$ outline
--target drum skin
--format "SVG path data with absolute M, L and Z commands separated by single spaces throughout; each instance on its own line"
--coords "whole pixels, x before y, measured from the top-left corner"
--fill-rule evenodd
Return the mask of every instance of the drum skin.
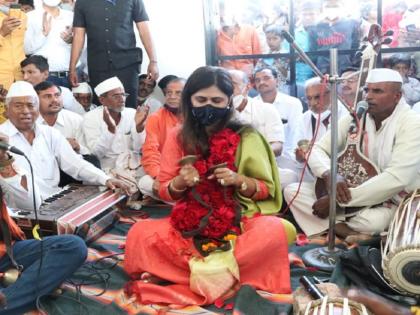
M 420 296 L 420 188 L 416 191 L 404 198 L 397 210 L 388 230 L 388 235 L 382 251 L 382 266 L 385 278 L 389 281 L 391 286 L 403 293 L 416 296 Z

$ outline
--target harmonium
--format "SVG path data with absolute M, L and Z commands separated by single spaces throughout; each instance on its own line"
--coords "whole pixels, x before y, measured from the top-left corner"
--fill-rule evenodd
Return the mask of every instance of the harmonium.
M 58 193 L 44 200 L 37 213 L 42 237 L 43 236 L 65 234 L 76 234 L 83 238 L 86 242 L 93 241 L 106 232 L 119 219 L 119 209 L 124 203 L 126 196 L 110 190 L 103 190 L 104 187 L 89 185 L 70 185 L 65 187 Z M 32 231 L 36 223 L 35 215 L 33 211 L 27 210 L 11 209 L 11 216 L 25 233 L 28 238 L 33 238 Z

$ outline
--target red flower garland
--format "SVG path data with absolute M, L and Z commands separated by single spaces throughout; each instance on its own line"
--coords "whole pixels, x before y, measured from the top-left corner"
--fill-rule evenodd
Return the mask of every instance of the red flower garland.
M 230 186 L 223 189 L 217 181 L 207 179 L 209 168 L 222 163 L 227 163 L 227 167 L 233 171 L 237 170 L 234 164 L 236 151 L 240 140 L 240 136 L 229 128 L 226 128 L 209 138 L 210 156 L 206 159 L 199 159 L 193 164 L 200 176 L 201 182 L 195 187 L 196 191 L 205 203 L 213 208 L 213 212 L 209 218 L 207 225 L 199 235 L 211 239 L 220 239 L 229 232 L 234 231 L 238 234 L 239 230 L 234 224 L 236 213 L 235 209 L 236 203 L 233 198 L 234 188 Z M 208 214 L 209 210 L 194 199 L 192 191 L 188 191 L 185 197 L 176 203 L 172 210 L 170 221 L 172 226 L 181 232 L 188 232 L 198 229 L 202 218 Z

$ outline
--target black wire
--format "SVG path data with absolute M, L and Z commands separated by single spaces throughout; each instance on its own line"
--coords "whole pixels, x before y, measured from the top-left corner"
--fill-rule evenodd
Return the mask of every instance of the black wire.
M 124 253 L 116 253 L 109 255 L 105 256 L 98 259 L 93 262 L 85 263 L 81 268 L 83 272 L 84 268 L 86 273 L 92 273 L 89 275 L 83 274 L 89 279 L 84 279 L 77 281 L 74 279 L 68 279 L 66 282 L 74 286 L 77 292 L 81 295 L 98 297 L 106 293 L 109 287 L 111 276 L 111 274 L 107 272 L 103 272 L 102 270 L 111 269 L 115 268 L 122 259 L 118 259 L 110 266 L 96 266 L 100 263 L 106 259 L 113 258 L 123 254 Z M 96 294 L 87 294 L 83 293 L 83 286 L 91 285 L 96 285 L 98 284 L 103 284 L 103 288 L 102 291 Z
M 76 298 L 65 296 L 60 296 L 72 301 L 79 305 L 79 315 L 83 315 L 85 310 L 87 315 L 89 312 L 88 307 L 80 300 L 83 296 L 87 297 L 91 296 L 98 297 L 106 293 L 107 289 L 108 290 L 111 277 L 111 274 L 107 272 L 102 272 L 99 270 L 114 269 L 122 259 L 117 259 L 112 265 L 107 267 L 103 266 L 98 267 L 97 265 L 106 259 L 114 258 L 125 253 L 115 253 L 100 258 L 92 262 L 86 263 L 80 267 L 84 269 L 92 274 L 86 276 L 91 278 L 98 277 L 99 279 L 95 281 L 88 279 L 89 280 L 82 279 L 79 283 L 73 279 L 68 279 L 66 282 L 74 286 L 76 291 Z M 102 291 L 96 294 L 87 294 L 83 293 L 83 286 L 101 284 L 99 283 L 103 283 L 103 287 Z M 42 304 L 41 298 L 55 296 L 50 294 L 51 295 L 38 296 L 36 302 L 36 307 L 38 311 L 46 313 L 45 308 Z M 61 314 L 67 315 L 63 312 L 56 306 L 57 311 Z
M 43 262 L 43 256 L 44 248 L 42 231 L 41 230 L 38 215 L 36 202 L 35 187 L 34 178 L 34 174 L 32 164 L 29 159 L 24 153 L 23 156 L 27 161 L 29 165 L 30 169 L 31 177 L 32 192 L 33 204 L 35 220 L 35 226 L 39 226 L 40 248 L 40 260 L 38 269 L 36 283 L 35 292 L 36 296 L 39 291 L 39 280 L 42 266 Z
M 80 296 L 77 297 L 79 298 L 74 298 L 69 296 L 65 296 L 63 295 L 59 298 L 66 299 L 67 299 L 73 302 L 76 302 L 79 306 L 79 315 L 88 314 L 89 314 L 89 310 L 87 305 L 80 301 Z M 52 297 L 54 298 L 56 296 L 49 294 L 51 295 L 46 295 L 37 297 L 36 302 L 36 306 L 37 310 L 41 312 L 43 314 L 48 314 L 45 309 L 46 309 L 44 305 L 42 304 L 41 299 L 45 297 Z M 59 308 L 56 304 L 55 307 L 59 314 L 67 315 L 69 313 L 66 313 L 59 309 Z M 51 314 L 56 314 L 55 312 Z

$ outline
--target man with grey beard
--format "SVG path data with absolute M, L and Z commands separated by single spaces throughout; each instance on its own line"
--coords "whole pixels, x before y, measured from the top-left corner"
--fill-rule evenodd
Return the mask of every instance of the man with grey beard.
M 145 140 L 144 123 L 148 114 L 148 106 L 139 107 L 137 110 L 125 107 L 125 103 L 127 95 L 123 85 L 117 77 L 113 77 L 102 82 L 96 86 L 95 91 L 102 106 L 94 109 L 85 114 L 82 126 L 82 130 L 84 141 L 88 148 L 100 161 L 102 168 L 105 172 L 112 170 L 123 160 L 126 162 L 134 163 L 133 168 L 139 167 L 140 155 L 140 149 Z

